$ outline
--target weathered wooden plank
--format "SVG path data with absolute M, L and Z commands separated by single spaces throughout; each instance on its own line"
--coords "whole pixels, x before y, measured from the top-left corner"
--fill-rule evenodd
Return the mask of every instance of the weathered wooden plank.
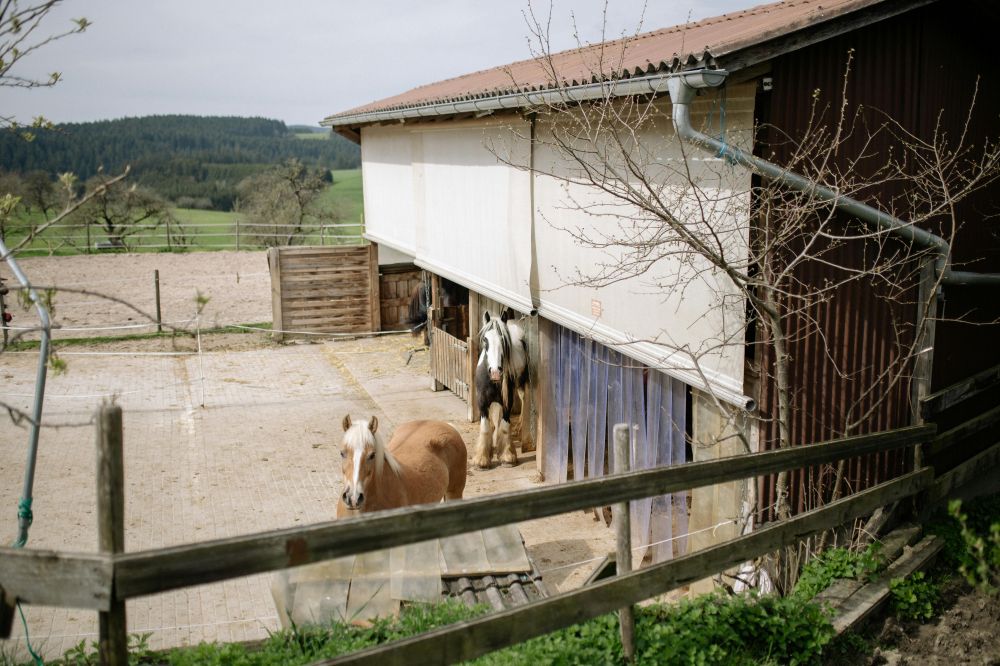
M 926 565 L 944 546 L 943 540 L 933 534 L 924 539 L 890 565 L 886 572 L 877 580 L 865 585 L 848 599 L 840 608 L 832 621 L 835 632 L 839 634 L 861 622 L 875 611 L 889 598 L 889 582 L 896 578 L 905 578 Z
M 111 557 L 101 554 L 63 553 L 47 550 L 0 548 L 0 584 L 8 597 L 15 598 L 26 604 L 78 608 L 103 611 L 111 608 L 113 570 Z
M 997 479 L 997 470 L 1000 466 L 1000 441 L 986 450 L 938 477 L 929 490 L 924 500 L 924 512 L 928 513 L 954 494 L 955 490 L 984 474 L 991 474 Z
M 99 408 L 94 417 L 97 425 L 97 513 L 99 550 L 112 556 L 124 551 L 124 476 L 122 410 L 120 405 L 106 405 Z M 109 610 L 99 612 L 99 636 L 98 647 L 101 663 L 124 666 L 128 665 L 128 644 L 125 600 L 112 599 Z
M 937 455 L 964 439 L 1000 423 L 1000 405 L 993 409 L 938 435 L 928 447 L 930 455 Z
M 369 330 L 373 331 L 381 331 L 381 317 L 379 305 L 380 299 L 379 265 L 378 262 L 378 246 L 374 243 L 370 243 L 367 247 L 368 254 L 369 284 L 370 293 L 369 298 L 369 312 L 371 317 Z
M 271 285 L 272 311 L 272 336 L 279 341 L 283 339 L 282 299 L 280 260 L 280 253 L 278 248 L 269 248 L 267 254 Z
M 921 400 L 921 412 L 924 418 L 929 418 L 967 399 L 975 396 L 1000 384 L 1000 364 L 927 396 Z
M 847 599 L 858 591 L 864 584 L 862 581 L 854 579 L 838 579 L 826 589 L 816 595 L 810 601 L 822 607 L 829 606 L 837 607 L 843 604 Z
M 121 555 L 116 561 L 115 578 L 117 598 L 127 598 L 305 564 L 320 560 L 425 540 L 430 535 L 444 537 L 469 531 L 470 525 L 480 529 L 598 506 L 610 505 L 623 500 L 658 495 L 866 454 L 912 445 L 926 440 L 934 431 L 933 424 L 774 451 L 640 471 L 476 498 L 462 501 L 403 508 L 345 520 Z
M 480 618 L 458 623 L 414 637 L 317 663 L 313 666 L 332 666 L 346 664 L 408 665 L 415 663 L 450 664 L 474 658 L 487 653 L 609 612 L 622 606 L 636 603 L 777 549 L 786 544 L 822 530 L 837 526 L 889 502 L 914 494 L 930 482 L 932 471 L 925 469 L 880 485 L 775 525 L 766 527 L 733 540 L 634 572 L 599 581 L 587 586 L 533 603 Z

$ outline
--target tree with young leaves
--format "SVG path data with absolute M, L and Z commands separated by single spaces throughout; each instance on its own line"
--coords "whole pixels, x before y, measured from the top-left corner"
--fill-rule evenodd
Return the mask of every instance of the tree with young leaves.
M 151 190 L 134 184 L 128 185 L 123 182 L 105 186 L 106 179 L 98 177 L 88 184 L 88 189 L 97 193 L 67 219 L 70 225 L 93 230 L 82 237 L 92 239 L 96 236 L 103 236 L 112 247 L 131 249 L 149 244 L 145 240 L 155 232 L 162 232 L 168 247 L 186 244 L 181 224 L 173 214 L 168 202 Z
M 263 247 L 289 246 L 303 243 L 309 235 L 319 233 L 324 225 L 336 222 L 341 216 L 320 201 L 320 195 L 330 183 L 329 171 L 308 168 L 297 160 L 292 159 L 266 173 L 248 178 L 241 182 L 238 188 L 239 196 L 236 206 L 243 232 L 253 243 Z

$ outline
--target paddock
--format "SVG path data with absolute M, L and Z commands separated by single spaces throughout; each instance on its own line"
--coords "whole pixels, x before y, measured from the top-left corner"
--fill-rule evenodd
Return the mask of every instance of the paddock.
M 62 349 L 69 371 L 49 379 L 45 420 L 69 426 L 43 432 L 35 488 L 34 515 L 28 548 L 96 552 L 94 434 L 91 416 L 104 395 L 116 394 L 123 408 L 126 475 L 126 550 L 152 548 L 331 520 L 341 488 L 338 447 L 343 413 L 376 413 L 386 428 L 413 418 L 441 418 L 457 425 L 471 448 L 478 425 L 466 421 L 466 404 L 449 391 L 431 392 L 427 387 L 429 353 L 408 335 L 275 346 L 264 334 L 204 336 L 200 356 L 194 342 L 138 341 Z M 128 601 L 129 632 L 151 632 L 150 647 L 159 648 L 208 641 L 259 640 L 280 627 L 269 589 L 272 575 L 260 575 Z M 578 587 L 601 557 L 614 550 L 614 533 L 582 512 L 520 524 L 530 554 L 551 590 Z M 54 658 L 83 640 L 96 639 L 97 615 L 93 612 L 25 606 L 32 644 Z M 0 537 L 11 542 L 16 532 L 15 512 L 23 475 L 26 432 L 5 419 L 0 424 L 4 463 L 0 472 L 0 504 L 11 518 L 0 524 Z M 526 454 L 517 467 L 469 472 L 466 497 L 540 486 L 533 454 Z M 30 401 L 37 355 L 30 353 L 3 354 L 3 399 L 23 408 Z M 18 624 L 13 640 L 0 646 L 24 654 L 23 630 Z

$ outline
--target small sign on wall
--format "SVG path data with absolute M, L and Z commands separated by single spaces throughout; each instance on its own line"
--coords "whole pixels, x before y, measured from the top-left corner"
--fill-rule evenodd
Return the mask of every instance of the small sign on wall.
M 593 317 L 597 318 L 601 317 L 603 310 L 601 301 L 597 299 L 592 299 L 591 304 L 591 312 Z

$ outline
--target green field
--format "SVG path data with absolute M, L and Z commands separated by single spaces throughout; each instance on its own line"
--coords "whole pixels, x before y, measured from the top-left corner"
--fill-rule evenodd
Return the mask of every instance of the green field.
M 241 231 L 238 213 L 184 208 L 174 208 L 173 212 L 180 222 L 188 242 L 182 247 L 168 242 L 164 230 L 155 230 L 144 234 L 135 240 L 133 251 L 144 252 L 232 249 L 255 249 Z M 337 236 L 356 237 L 362 233 L 362 221 L 363 201 L 360 169 L 333 171 L 334 183 L 321 194 L 320 203 L 323 207 L 340 213 L 338 224 L 348 224 L 348 227 L 329 228 L 322 233 L 313 234 L 306 238 L 305 244 L 338 244 Z M 92 228 L 88 237 L 86 230 L 64 226 L 52 228 L 34 240 L 22 254 L 50 254 L 65 255 L 96 252 L 95 243 L 104 239 L 104 235 Z M 10 245 L 16 244 L 21 238 L 15 231 L 7 239 Z M 353 242 L 352 238 L 338 242 Z M 40 218 L 31 221 L 38 223 Z

